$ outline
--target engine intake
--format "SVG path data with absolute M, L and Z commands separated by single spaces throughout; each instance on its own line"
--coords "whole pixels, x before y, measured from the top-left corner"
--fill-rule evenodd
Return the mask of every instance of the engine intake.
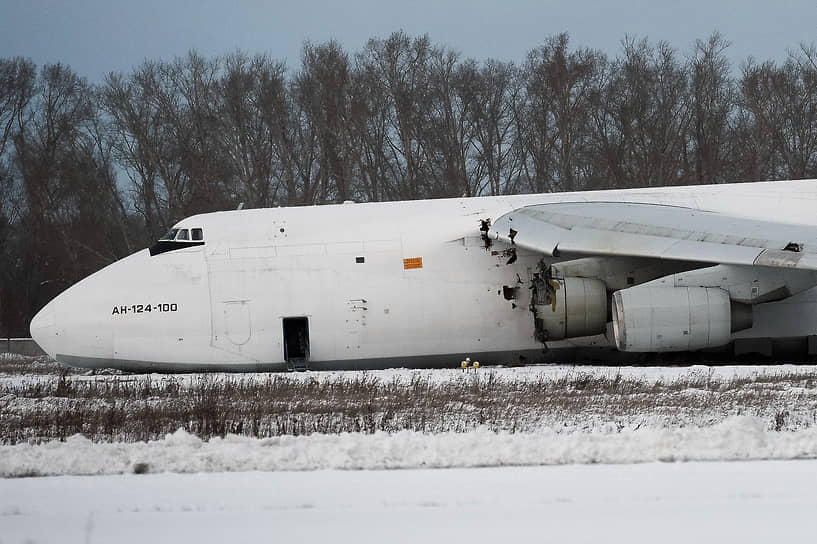
M 534 317 L 536 339 L 543 342 L 603 333 L 606 328 L 608 298 L 605 284 L 598 279 L 571 277 L 562 279 L 537 277 L 533 283 L 533 292 L 532 309 Z
M 639 352 L 662 352 L 694 350 L 725 345 L 729 342 L 732 331 L 751 326 L 751 312 L 747 320 L 745 312 L 733 312 L 728 291 L 719 288 L 697 287 L 635 287 L 614 292 L 612 299 L 613 330 L 616 345 L 620 351 Z

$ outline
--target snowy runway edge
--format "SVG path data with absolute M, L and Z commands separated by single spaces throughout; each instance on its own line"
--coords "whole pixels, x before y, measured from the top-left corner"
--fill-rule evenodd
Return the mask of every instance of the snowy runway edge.
M 713 461 L 817 458 L 817 428 L 783 432 L 768 430 L 766 421 L 748 416 L 734 416 L 709 427 L 563 432 L 547 429 L 531 433 L 496 433 L 486 430 L 464 433 L 425 434 L 414 432 L 294 436 L 259 439 L 231 435 L 206 441 L 180 430 L 157 441 L 134 443 L 94 443 L 78 434 L 62 442 L 54 441 L 39 445 L 23 444 L 0 447 L 0 477 L 119 474 L 144 471 L 185 473 L 200 472 L 319 470 L 324 469 L 391 469 L 518 466 L 605 463 L 635 463 L 659 461 Z

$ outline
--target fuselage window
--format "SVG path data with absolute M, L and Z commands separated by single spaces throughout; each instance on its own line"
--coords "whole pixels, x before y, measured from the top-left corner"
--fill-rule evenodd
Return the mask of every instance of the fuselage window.
M 191 230 L 192 236 L 192 240 L 195 241 L 202 241 L 203 239 L 203 230 L 200 228 L 194 228 Z
M 162 236 L 159 240 L 174 240 L 179 229 L 170 229 L 166 234 Z
M 189 233 L 188 229 L 181 229 L 178 233 L 176 239 L 177 240 L 189 240 Z

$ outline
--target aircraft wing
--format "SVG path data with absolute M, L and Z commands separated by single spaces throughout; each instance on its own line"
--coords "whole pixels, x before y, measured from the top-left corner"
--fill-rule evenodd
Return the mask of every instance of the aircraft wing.
M 613 202 L 573 202 L 535 205 L 519 208 L 498 218 L 491 227 L 490 236 L 548 256 L 564 254 L 646 257 L 673 260 L 817 270 L 817 227 L 755 220 L 721 213 L 668 205 Z

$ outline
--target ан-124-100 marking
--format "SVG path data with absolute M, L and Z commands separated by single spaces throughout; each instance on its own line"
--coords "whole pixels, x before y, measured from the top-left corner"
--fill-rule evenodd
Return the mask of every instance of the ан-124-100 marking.
M 178 311 L 178 305 L 175 303 L 160 303 L 156 304 L 141 304 L 114 306 L 111 315 L 125 315 L 129 313 L 138 314 L 156 312 L 174 312 Z

